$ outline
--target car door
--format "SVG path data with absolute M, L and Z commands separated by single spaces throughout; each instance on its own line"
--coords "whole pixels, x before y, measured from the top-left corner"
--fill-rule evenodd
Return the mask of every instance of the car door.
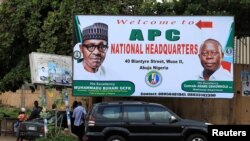
M 114 105 L 112 106 L 101 106 L 99 107 L 95 117 L 96 119 L 96 125 L 94 125 L 100 129 L 98 130 L 102 130 L 108 127 L 108 129 L 114 129 L 116 127 L 123 126 L 124 123 L 121 118 L 121 106 Z
M 123 107 L 123 113 L 124 119 L 126 122 L 125 128 L 128 129 L 129 133 L 129 140 L 144 140 L 145 137 L 150 131 L 149 127 L 152 126 L 149 124 L 151 124 L 150 122 L 146 116 L 145 110 L 145 106 L 141 105 L 126 105 L 124 106 Z
M 148 117 L 149 117 L 151 124 L 150 128 L 149 126 L 151 132 L 150 133 L 151 137 L 158 141 L 163 140 L 179 140 L 182 136 L 182 132 L 184 128 L 184 126 L 176 124 L 169 119 L 172 119 L 170 118 L 176 116 L 169 112 L 168 110 L 161 106 L 152 105 L 148 105 L 147 108 Z

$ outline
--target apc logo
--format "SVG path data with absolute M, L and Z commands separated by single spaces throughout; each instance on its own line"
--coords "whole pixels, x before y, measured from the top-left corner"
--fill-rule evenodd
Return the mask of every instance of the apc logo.
M 145 77 L 145 80 L 146 84 L 152 87 L 156 87 L 160 85 L 162 81 L 162 77 L 160 73 L 156 71 L 153 70 L 153 71 L 148 72 Z
M 227 47 L 225 50 L 225 54 L 229 56 L 232 56 L 233 54 L 233 48 L 231 47 Z

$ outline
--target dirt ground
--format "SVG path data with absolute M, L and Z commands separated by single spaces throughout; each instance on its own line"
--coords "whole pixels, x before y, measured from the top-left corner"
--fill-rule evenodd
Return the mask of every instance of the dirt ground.
M 16 141 L 16 137 L 14 136 L 0 136 L 0 141 Z

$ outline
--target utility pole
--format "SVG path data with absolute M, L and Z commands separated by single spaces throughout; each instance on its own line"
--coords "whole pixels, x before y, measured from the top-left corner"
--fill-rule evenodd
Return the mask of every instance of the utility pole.
M 29 83 L 25 81 L 23 85 L 22 86 L 20 98 L 21 100 L 20 107 L 25 107 L 25 96 L 26 90 L 28 90 L 35 89 L 35 85 L 31 83 Z

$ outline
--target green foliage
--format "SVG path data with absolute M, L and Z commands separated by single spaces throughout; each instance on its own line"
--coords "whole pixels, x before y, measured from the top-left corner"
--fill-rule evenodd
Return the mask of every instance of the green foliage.
M 235 32 L 237 36 L 246 36 L 250 34 L 249 23 L 249 18 L 250 0 L 181 0 L 177 1 L 175 0 L 171 3 L 158 3 L 154 0 L 94 0 L 12 0 L 8 0 L 0 4 L 0 64 L 1 68 L 0 75 L 0 92 L 11 91 L 16 91 L 25 81 L 30 82 L 30 73 L 28 55 L 32 52 L 40 52 L 64 55 L 72 55 L 73 39 L 73 16 L 77 14 L 86 15 L 160 15 L 169 16 L 178 15 L 231 15 L 235 16 L 236 28 Z
M 13 118 L 17 118 L 19 110 L 20 109 L 14 108 L 9 108 L 0 106 L 0 112 L 1 110 L 0 114 L 0 118 L 5 117 L 3 116 L 8 116 Z
M 19 111 L 20 113 L 20 109 L 18 108 L 4 106 L 0 106 L 0 117 L 1 119 L 4 115 L 7 116 L 8 116 L 12 118 L 17 118 L 18 116 Z M 31 111 L 30 109 L 27 109 L 26 112 L 27 115 L 30 115 Z
M 78 141 L 78 139 L 70 135 L 60 134 L 59 135 L 52 138 L 48 137 L 49 138 L 39 138 L 34 141 Z
M 67 130 L 66 130 L 61 127 L 62 121 L 62 119 L 59 119 L 59 121 L 49 120 L 48 123 L 48 134 L 47 132 L 46 137 L 40 138 L 35 140 L 38 141 L 77 141 L 77 140 L 76 136 L 71 133 Z M 56 126 L 55 122 L 58 122 L 58 125 Z

